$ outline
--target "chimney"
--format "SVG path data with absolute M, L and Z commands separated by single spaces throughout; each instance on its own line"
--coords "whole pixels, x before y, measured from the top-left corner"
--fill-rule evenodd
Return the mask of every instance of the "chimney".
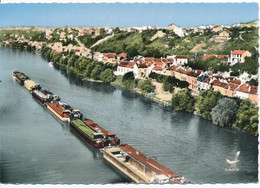
M 251 90 L 251 86 L 249 86 L 248 91 L 249 93 Z

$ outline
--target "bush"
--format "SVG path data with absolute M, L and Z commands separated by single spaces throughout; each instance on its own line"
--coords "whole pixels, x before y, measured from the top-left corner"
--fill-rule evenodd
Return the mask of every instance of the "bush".
M 193 105 L 194 101 L 192 96 L 191 95 L 189 90 L 182 90 L 184 91 L 179 91 L 178 93 L 173 95 L 172 100 L 172 104 L 175 110 L 180 111 L 192 112 L 193 110 Z
M 138 87 L 141 91 L 142 95 L 143 94 L 154 92 L 155 88 L 155 87 L 156 86 L 152 85 L 151 80 L 146 80 L 144 81 L 142 80 L 138 82 Z

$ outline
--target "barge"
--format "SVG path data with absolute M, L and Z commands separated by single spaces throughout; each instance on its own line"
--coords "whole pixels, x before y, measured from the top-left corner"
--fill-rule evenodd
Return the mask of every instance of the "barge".
M 34 99 L 42 105 L 47 105 L 47 103 L 50 103 L 55 101 L 55 102 L 60 100 L 58 96 L 46 90 L 33 90 L 31 93 Z
M 83 139 L 88 143 L 94 147 L 97 148 L 103 148 L 104 146 L 103 137 L 103 133 L 98 133 L 93 130 L 87 126 L 86 125 L 82 120 L 78 119 L 74 119 L 70 121 L 70 126 L 72 130 L 76 133 Z
M 73 110 L 70 106 L 63 102 L 59 101 L 55 102 L 49 103 L 47 105 L 47 109 L 52 113 L 60 120 L 64 122 L 68 121 L 69 119 L 69 115 Z
M 115 136 L 117 135 L 113 132 L 109 132 L 104 129 L 91 120 L 87 119 L 86 119 L 83 121 L 85 125 L 86 125 L 90 128 L 97 133 L 101 133 L 103 134 L 104 146 L 115 146 L 120 144 L 120 139 Z
M 189 183 L 189 180 L 181 176 L 169 169 L 160 164 L 152 159 L 149 158 L 142 153 L 131 146 L 127 144 L 122 144 L 116 147 L 108 147 L 101 149 L 102 154 L 104 159 L 108 162 L 114 167 L 130 179 L 136 183 L 179 183 L 177 184 Z
M 26 80 L 30 80 L 28 79 L 30 78 L 23 73 L 16 70 L 15 70 L 11 72 L 13 73 L 12 74 L 15 79 L 20 85 L 24 85 L 24 81 Z
M 28 79 L 24 81 L 24 86 L 28 91 L 32 91 L 36 89 L 39 89 L 37 90 L 41 89 L 40 85 L 37 84 L 32 81 L 33 80 Z

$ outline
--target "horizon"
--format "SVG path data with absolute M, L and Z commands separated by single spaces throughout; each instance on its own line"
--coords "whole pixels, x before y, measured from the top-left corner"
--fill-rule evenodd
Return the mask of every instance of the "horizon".
M 185 28 L 209 25 L 229 25 L 236 24 L 258 20 L 258 3 L 122 3 L 118 3 L 46 3 L 27 3 L 13 4 L 9 3 L 5 4 L 0 4 L 0 28 L 13 27 L 138 27 L 153 26 L 167 28 L 170 23 Z

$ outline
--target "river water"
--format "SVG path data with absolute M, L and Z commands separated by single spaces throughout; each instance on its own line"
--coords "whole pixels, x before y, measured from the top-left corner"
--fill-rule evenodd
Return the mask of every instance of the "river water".
M 222 128 L 215 126 L 210 122 L 197 116 L 186 113 L 178 112 L 139 95 L 107 84 L 99 83 L 83 82 L 69 75 L 65 72 L 49 66 L 47 61 L 40 56 L 26 52 L 0 47 L 0 129 L 1 147 L 0 151 L 1 183 L 34 184 L 54 184 L 58 183 L 71 184 L 122 183 L 127 181 L 114 169 L 103 160 L 98 150 L 89 146 L 71 131 L 68 125 L 60 123 L 57 119 L 39 105 L 23 87 L 13 80 L 11 74 L 12 70 L 18 70 L 28 75 L 31 79 L 45 88 L 60 96 L 61 100 L 78 109 L 88 118 L 93 120 L 106 129 L 116 133 L 123 143 L 128 143 L 145 154 L 155 159 L 160 163 L 174 171 L 188 178 L 194 183 L 245 183 L 258 181 L 258 138 L 231 128 Z M 239 171 L 224 171 L 228 166 L 225 160 L 227 158 L 232 159 L 237 151 L 241 151 L 238 165 Z

